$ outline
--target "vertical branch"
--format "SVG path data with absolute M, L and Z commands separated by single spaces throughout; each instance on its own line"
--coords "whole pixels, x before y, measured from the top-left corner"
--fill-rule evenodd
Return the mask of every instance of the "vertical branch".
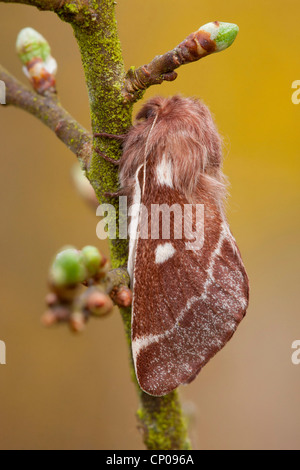
M 186 421 L 181 408 L 178 392 L 174 391 L 167 395 L 159 398 L 152 397 L 140 391 L 139 393 L 141 406 L 137 413 L 140 424 L 140 428 L 142 432 L 144 442 L 148 450 L 187 450 L 191 449 L 191 445 L 187 433 Z
M 131 124 L 132 114 L 132 104 L 125 104 L 121 92 L 125 75 L 121 47 L 118 35 L 113 0 L 98 0 L 98 2 L 93 2 L 91 18 L 86 25 L 75 23 L 73 27 L 80 50 L 88 89 L 90 104 L 92 126 L 93 132 L 107 132 L 113 134 L 124 134 Z M 118 186 L 118 180 L 117 171 L 112 164 L 106 161 L 94 151 L 87 171 L 87 175 L 97 195 L 100 202 L 107 202 L 104 196 L 105 192 L 114 192 Z M 112 262 L 113 268 L 126 264 L 127 260 L 128 245 L 126 240 L 110 240 Z M 120 144 L 112 140 L 97 138 L 94 143 L 94 147 L 97 147 L 108 156 L 115 159 L 120 158 L 121 154 Z M 110 203 L 117 203 L 113 200 L 109 200 Z M 118 204 L 116 210 L 118 216 Z

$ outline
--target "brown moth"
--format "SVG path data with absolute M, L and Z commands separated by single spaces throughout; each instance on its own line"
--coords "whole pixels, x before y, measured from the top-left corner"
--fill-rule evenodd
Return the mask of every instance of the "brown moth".
M 129 231 L 130 242 L 128 267 L 133 291 L 132 330 L 132 351 L 136 375 L 141 388 L 147 393 L 156 396 L 165 395 L 183 384 L 191 382 L 205 365 L 229 340 L 246 313 L 249 291 L 248 280 L 238 248 L 228 226 L 223 205 L 225 194 L 225 179 L 222 173 L 222 160 L 221 141 L 208 108 L 196 99 L 175 96 L 171 98 L 156 97 L 149 100 L 137 115 L 137 122 L 125 137 L 120 165 L 120 183 L 132 206 L 140 208 L 132 213 Z M 183 226 L 188 217 L 193 233 L 201 232 L 202 246 L 189 245 L 191 237 L 185 233 L 178 237 L 178 226 Z M 160 210 L 161 206 L 182 209 L 182 218 L 176 216 L 174 211 L 169 211 L 171 229 L 164 232 L 164 220 Z M 185 207 L 203 206 L 203 218 L 198 225 L 194 211 L 185 213 Z M 143 208 L 143 218 L 141 214 L 141 203 Z

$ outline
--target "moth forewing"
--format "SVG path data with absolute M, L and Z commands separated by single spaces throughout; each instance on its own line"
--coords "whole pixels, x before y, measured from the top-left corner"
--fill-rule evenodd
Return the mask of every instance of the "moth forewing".
M 224 215 L 223 205 L 224 187 L 221 169 L 222 156 L 220 139 L 208 109 L 200 101 L 176 96 L 168 99 L 158 97 L 151 100 L 143 107 L 138 116 L 139 121 L 129 132 L 124 145 L 124 153 L 120 167 L 120 182 L 129 197 L 132 206 L 137 204 L 144 209 L 133 212 L 129 229 L 130 243 L 128 268 L 131 276 L 133 291 L 132 331 L 132 350 L 137 379 L 142 389 L 152 395 L 161 396 L 194 379 L 204 365 L 227 343 L 245 314 L 248 303 L 248 279 L 239 252 Z

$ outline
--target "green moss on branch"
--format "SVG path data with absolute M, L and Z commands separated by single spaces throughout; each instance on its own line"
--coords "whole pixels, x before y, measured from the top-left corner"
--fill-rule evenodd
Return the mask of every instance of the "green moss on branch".
M 187 435 L 187 424 L 182 412 L 177 390 L 168 395 L 158 398 L 152 397 L 141 392 L 140 394 L 141 408 L 138 410 L 137 415 L 140 422 L 140 428 L 142 432 L 144 442 L 148 450 L 187 450 L 191 449 L 191 444 Z
M 103 0 L 92 4 L 94 17 L 91 27 L 83 27 L 77 24 L 73 24 L 75 35 L 79 45 L 89 94 L 92 126 L 93 132 L 107 132 L 113 134 L 124 134 L 131 125 L 132 115 L 132 104 L 124 105 L 122 91 L 124 76 L 124 68 L 121 47 L 118 35 L 114 9 L 114 2 L 110 0 Z M 100 202 L 116 203 L 116 201 L 104 198 L 104 192 L 115 192 L 118 187 L 118 179 L 117 170 L 94 151 L 87 171 L 87 175 L 95 191 Z M 110 240 L 112 264 L 114 268 L 124 265 L 127 261 L 128 245 L 127 240 Z M 121 155 L 121 148 L 117 141 L 97 138 L 93 144 L 111 158 L 119 159 Z M 118 216 L 118 205 L 115 204 L 116 210 Z

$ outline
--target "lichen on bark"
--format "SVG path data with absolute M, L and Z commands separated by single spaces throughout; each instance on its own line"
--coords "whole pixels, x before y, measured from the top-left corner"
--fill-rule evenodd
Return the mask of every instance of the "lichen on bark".
M 104 0 L 100 2 L 92 2 L 94 13 L 92 24 L 84 25 L 73 24 L 74 31 L 81 53 L 82 60 L 89 95 L 92 127 L 93 133 L 100 132 L 107 132 L 113 134 L 124 134 L 132 124 L 132 107 L 130 103 L 125 104 L 121 93 L 125 74 L 121 46 L 118 35 L 113 0 Z M 118 176 L 116 168 L 99 156 L 97 152 L 93 151 L 86 174 L 92 185 L 100 202 L 115 203 L 118 220 L 119 208 L 115 201 L 103 195 L 107 192 L 115 192 L 118 187 Z M 128 245 L 127 240 L 110 240 L 112 266 L 115 268 L 126 264 L 127 259 Z M 93 144 L 110 157 L 118 160 L 121 155 L 120 145 L 117 141 L 97 138 Z
M 181 408 L 179 397 L 176 390 L 167 395 L 156 399 L 140 392 L 140 396 L 141 406 L 137 413 L 137 416 L 139 420 L 144 442 L 148 450 L 191 450 L 191 444 L 187 432 L 187 424 Z

